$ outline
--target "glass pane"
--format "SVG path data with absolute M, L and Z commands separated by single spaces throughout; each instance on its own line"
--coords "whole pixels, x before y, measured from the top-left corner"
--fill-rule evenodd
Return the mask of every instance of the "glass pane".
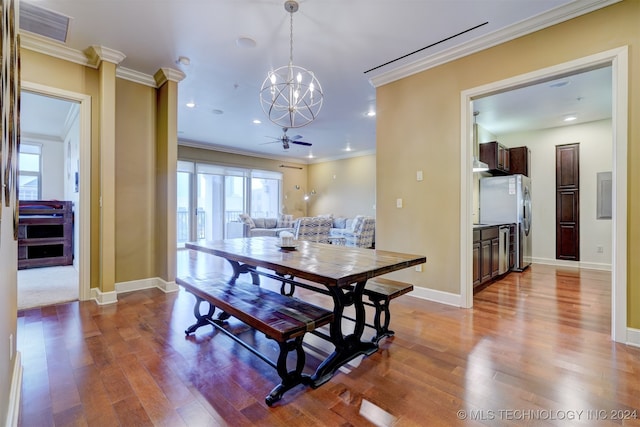
M 245 199 L 245 178 L 237 176 L 225 176 L 225 222 L 236 221 L 238 220 L 238 215 L 244 213 L 246 204 Z
M 18 180 L 19 178 L 19 200 L 39 200 L 38 188 L 39 190 L 39 180 L 38 176 L 33 176 L 20 174 Z
M 197 220 L 196 233 L 198 239 L 202 239 L 215 240 L 224 238 L 223 205 L 223 176 L 199 173 L 198 178 L 197 201 Z
M 40 170 L 40 154 L 31 154 L 20 152 L 19 155 L 19 171 L 37 172 L 41 171 Z
M 253 217 L 264 217 L 273 218 L 277 217 L 280 211 L 280 181 L 276 179 L 256 178 L 252 178 L 251 183 L 251 211 L 250 215 Z
M 191 174 L 187 172 L 177 172 L 177 237 L 178 247 L 184 247 L 184 243 L 191 240 L 189 231 L 191 222 L 190 220 L 191 216 L 190 200 L 191 186 Z

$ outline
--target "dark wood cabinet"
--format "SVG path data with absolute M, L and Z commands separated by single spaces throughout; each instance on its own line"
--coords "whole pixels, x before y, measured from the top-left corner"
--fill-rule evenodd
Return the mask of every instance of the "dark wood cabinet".
M 73 261 L 73 243 L 72 239 L 73 227 L 73 220 L 72 201 L 20 201 L 19 212 L 18 243 L 18 269 L 49 266 L 71 265 Z
M 473 288 L 481 283 L 480 259 L 480 245 L 479 241 L 473 242 Z
M 580 260 L 580 243 L 579 184 L 579 144 L 571 144 L 556 146 L 556 259 L 578 261 Z
M 499 230 L 498 226 L 493 226 L 473 230 L 473 284 L 474 288 L 490 281 L 499 275 Z
M 510 170 L 510 160 L 509 149 L 496 141 L 479 144 L 480 154 L 480 160 L 488 165 L 489 171 L 494 174 L 502 174 L 502 175 L 511 173 Z
M 525 146 L 520 147 L 513 147 L 509 149 L 509 155 L 510 161 L 509 166 L 509 170 L 511 174 L 521 174 L 526 176 L 530 176 L 530 150 Z

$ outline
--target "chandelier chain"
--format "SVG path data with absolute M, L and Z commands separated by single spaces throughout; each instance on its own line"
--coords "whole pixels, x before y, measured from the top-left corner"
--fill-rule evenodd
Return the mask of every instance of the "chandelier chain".
M 291 66 L 293 63 L 293 12 L 290 12 L 290 62 L 289 62 Z

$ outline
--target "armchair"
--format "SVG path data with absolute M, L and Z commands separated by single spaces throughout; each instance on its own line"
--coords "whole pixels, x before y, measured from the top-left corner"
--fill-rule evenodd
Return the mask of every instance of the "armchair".
M 321 243 L 330 243 L 330 232 L 333 221 L 332 218 L 316 217 L 303 217 L 295 220 L 294 231 L 294 239 L 298 240 L 311 241 Z
M 330 232 L 331 237 L 342 237 L 346 239 L 346 246 L 370 248 L 373 247 L 375 230 L 375 217 L 356 216 L 353 221 L 351 228 L 346 228 L 342 229 L 338 228 L 332 228 Z

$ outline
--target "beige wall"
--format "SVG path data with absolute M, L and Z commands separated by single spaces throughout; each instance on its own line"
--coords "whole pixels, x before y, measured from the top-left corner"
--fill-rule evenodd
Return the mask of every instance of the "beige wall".
M 115 162 L 116 174 L 116 248 L 115 252 L 116 264 L 116 282 L 122 282 L 153 277 L 157 275 L 154 267 L 155 229 L 155 182 L 156 140 L 155 123 L 156 89 L 120 79 L 116 79 L 116 158 Z
M 91 120 L 92 124 L 91 131 L 92 146 L 91 151 L 91 177 L 90 190 L 92 195 L 91 200 L 90 224 L 91 232 L 91 275 L 90 279 L 91 287 L 96 287 L 99 281 L 99 268 L 100 264 L 98 247 L 99 243 L 100 221 L 99 198 L 99 173 L 100 169 L 99 142 L 99 112 L 98 101 L 99 97 L 98 76 L 97 70 L 28 50 L 21 49 L 22 81 L 39 84 L 55 88 L 91 96 Z
M 628 215 L 630 219 L 638 218 L 640 209 L 640 192 L 637 187 L 640 179 L 640 168 L 632 166 L 640 163 L 640 127 L 634 119 L 640 111 L 640 88 L 636 83 L 640 68 L 640 1 L 624 1 L 597 11 L 380 87 L 377 91 L 377 247 L 425 254 L 428 260 L 423 273 L 403 272 L 405 277 L 420 286 L 459 294 L 460 246 L 460 97 L 462 91 L 625 45 L 629 45 L 629 108 L 628 151 L 629 166 L 628 189 Z M 628 326 L 640 329 L 640 264 L 633 262 L 640 254 L 640 223 L 630 220 L 628 224 Z M 425 181 L 417 183 L 414 178 L 417 169 L 425 170 Z M 399 196 L 405 199 L 404 209 L 396 209 L 396 200 Z
M 303 189 L 308 188 L 307 181 L 308 168 L 306 164 L 297 164 L 289 161 L 275 160 L 218 151 L 179 145 L 178 148 L 178 159 L 183 160 L 200 161 L 219 164 L 279 172 L 283 173 L 283 212 L 294 215 L 295 218 L 307 215 L 307 207 L 298 196 L 301 191 L 296 191 L 294 187 L 298 185 Z M 282 163 L 288 166 L 293 166 L 293 168 L 281 168 Z
M 310 215 L 332 214 L 336 217 L 352 217 L 359 215 L 376 216 L 375 208 L 376 198 L 376 155 L 370 155 L 309 165 L 309 191 L 313 189 L 317 194 L 308 201 Z

